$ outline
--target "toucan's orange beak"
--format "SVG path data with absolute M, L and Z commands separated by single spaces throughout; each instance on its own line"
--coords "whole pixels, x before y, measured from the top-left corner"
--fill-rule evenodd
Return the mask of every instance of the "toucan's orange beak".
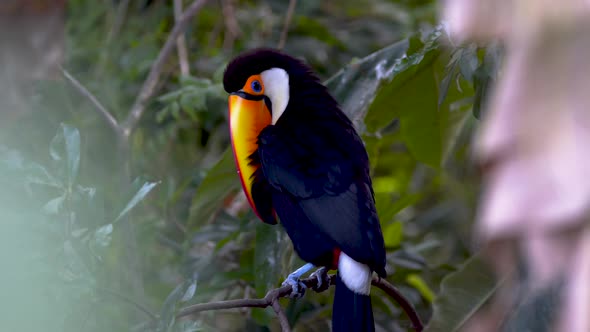
M 251 165 L 250 156 L 257 150 L 257 139 L 260 132 L 267 126 L 271 124 L 271 113 L 262 98 L 258 100 L 253 100 L 246 95 L 240 92 L 229 95 L 229 111 L 230 133 L 234 157 L 243 189 L 250 204 L 255 213 L 260 217 L 253 200 L 252 191 L 253 174 L 260 165 Z

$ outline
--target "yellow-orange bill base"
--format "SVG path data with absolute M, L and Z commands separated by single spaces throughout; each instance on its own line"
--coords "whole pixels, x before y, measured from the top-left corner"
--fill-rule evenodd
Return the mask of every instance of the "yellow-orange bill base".
M 257 150 L 257 139 L 260 132 L 267 126 L 271 124 L 271 114 L 263 100 L 250 100 L 233 94 L 229 96 L 229 111 L 230 133 L 234 157 L 243 189 L 250 204 L 255 213 L 260 217 L 260 215 L 256 209 L 252 196 L 252 184 L 253 180 L 252 176 L 259 166 L 255 165 L 251 165 L 250 156 Z

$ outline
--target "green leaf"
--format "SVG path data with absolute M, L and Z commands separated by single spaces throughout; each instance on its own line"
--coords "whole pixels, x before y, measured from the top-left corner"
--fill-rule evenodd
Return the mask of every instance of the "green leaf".
M 390 79 L 393 72 L 392 70 L 403 56 L 408 48 L 409 44 L 408 40 L 403 40 L 376 52 L 368 56 L 357 62 L 351 63 L 325 82 L 329 90 L 340 104 L 347 115 L 353 122 L 360 133 L 364 132 L 363 123 L 369 107 L 380 89 L 382 84 Z
M 411 274 L 406 277 L 406 282 L 413 287 L 418 290 L 424 299 L 431 303 L 435 297 L 434 293 L 431 289 L 421 277 L 417 274 Z
M 396 221 L 384 227 L 383 233 L 386 247 L 390 248 L 399 246 L 403 238 L 403 225 L 400 221 Z
M 256 225 L 256 232 L 254 262 L 255 290 L 258 297 L 264 297 L 267 291 L 277 286 L 277 283 L 287 276 L 281 276 L 282 267 L 280 263 L 283 249 L 286 245 L 281 245 L 282 230 L 278 227 L 258 222 Z M 264 310 L 260 310 L 257 312 L 253 312 L 253 317 L 260 325 L 268 325 L 273 318 L 272 311 Z
M 469 81 L 473 80 L 473 77 L 479 65 L 479 60 L 477 56 L 477 45 L 470 45 L 460 49 L 461 56 L 458 62 L 461 74 L 465 79 Z
M 182 302 L 186 302 L 191 300 L 194 296 L 196 292 L 197 286 L 197 282 L 195 278 L 189 285 L 182 297 L 179 301 Z
M 399 100 L 393 112 L 399 107 L 400 113 L 400 124 L 402 136 L 410 151 L 416 159 L 434 167 L 439 167 L 442 157 L 441 125 L 439 117 L 437 87 L 434 72 L 431 68 L 427 68 L 415 75 L 412 80 L 407 82 L 391 96 L 393 100 Z
M 419 193 L 415 193 L 417 194 L 407 194 L 402 196 L 394 202 L 391 206 L 391 207 L 393 211 L 392 213 L 396 214 L 407 207 L 417 203 L 422 197 L 423 195 Z
M 193 296 L 196 289 L 196 277 L 193 277 L 178 285 L 167 297 L 161 309 L 156 331 L 161 332 L 169 331 L 175 322 L 175 311 L 178 303 L 190 300 Z
M 394 217 L 398 213 L 405 208 L 418 202 L 422 195 L 416 194 L 407 194 L 402 196 L 398 198 L 394 201 L 392 197 L 391 193 L 376 193 L 375 195 L 377 211 L 382 224 L 388 224 Z
M 273 310 L 269 307 L 268 307 L 264 309 L 257 309 L 252 311 L 252 318 L 258 325 L 263 326 L 268 326 L 270 325 L 272 321 L 276 319 L 276 315 Z
M 191 121 L 197 121 L 198 119 L 196 112 L 197 112 L 196 108 L 195 107 L 196 105 L 193 99 L 190 95 L 183 95 L 180 99 L 179 104 L 182 109 L 184 113 L 188 115 Z M 203 105 L 204 103 L 204 99 L 203 101 Z
M 320 20 L 312 18 L 302 15 L 296 17 L 293 23 L 293 27 L 291 29 L 293 34 L 312 36 L 314 38 L 320 40 L 324 42 L 328 45 L 337 47 L 340 49 L 346 49 L 345 44 L 338 39 L 334 35 Z
M 156 121 L 157 123 L 161 123 L 165 120 L 169 113 L 169 107 L 165 107 L 156 113 Z
M 368 111 L 365 121 L 368 131 L 377 132 L 390 124 L 395 118 L 399 117 L 404 113 L 411 113 L 417 110 L 411 104 L 416 103 L 424 104 L 423 99 L 432 98 L 432 93 L 436 93 L 436 82 L 433 90 L 431 86 L 424 86 L 417 84 L 415 80 L 426 80 L 428 76 L 421 75 L 424 71 L 428 72 L 441 54 L 438 40 L 442 33 L 439 27 L 428 35 L 425 43 L 420 42 L 419 36 L 412 37 L 407 43 L 414 43 L 423 47 L 413 46 L 414 52 L 408 49 L 409 53 L 392 60 L 384 72 L 382 82 Z M 428 99 L 428 105 L 433 103 Z
M 474 255 L 464 263 L 462 267 L 457 271 L 446 276 L 441 283 L 441 289 L 434 302 L 433 307 L 433 315 L 428 325 L 424 332 L 450 332 L 459 331 L 464 325 L 475 313 L 480 308 L 492 297 L 501 282 L 495 279 L 492 272 L 488 266 L 484 263 L 479 255 Z
M 157 100 L 163 103 L 171 103 L 177 100 L 184 92 L 184 90 L 183 89 L 179 89 L 165 94 L 157 98 Z
M 473 113 L 475 117 L 479 119 L 481 117 L 482 111 L 485 107 L 489 96 L 490 89 L 495 83 L 498 73 L 501 61 L 501 48 L 497 45 L 491 45 L 486 48 L 482 63 L 476 70 L 473 76 L 473 82 L 475 90 L 475 99 L 473 102 Z
M 49 150 L 51 158 L 55 161 L 59 161 L 63 160 L 64 156 L 62 155 L 64 154 L 63 147 L 64 141 L 63 136 L 59 131 L 53 138 L 50 144 L 50 150 Z
M 238 189 L 240 185 L 235 166 L 231 148 L 229 148 L 224 153 L 222 157 L 212 169 L 210 169 L 198 188 L 192 202 L 190 210 L 190 221 L 193 225 L 201 223 L 209 219 L 212 214 L 221 207 L 224 198 Z
M 104 225 L 97 229 L 94 233 L 94 242 L 98 245 L 102 247 L 107 247 L 110 245 L 112 238 L 113 226 L 114 225 L 110 223 L 105 225 Z
M 282 233 L 280 227 L 275 227 L 259 222 L 256 226 L 255 255 L 254 257 L 255 285 L 257 296 L 264 296 L 268 290 L 275 287 L 280 278 L 281 266 L 280 262 L 281 248 L 280 243 Z
M 171 116 L 176 120 L 179 120 L 180 114 L 180 106 L 178 102 L 176 101 L 175 101 L 171 103 L 169 107 Z
M 201 90 L 197 91 L 194 91 L 190 93 L 184 94 L 180 97 L 179 104 L 185 113 L 187 113 L 191 118 L 191 120 L 196 121 L 198 116 L 196 115 L 197 111 L 201 111 L 206 109 L 206 98 L 205 91 Z
M 60 180 L 49 173 L 46 168 L 37 164 L 33 164 L 28 167 L 28 171 L 25 180 L 25 186 L 29 188 L 31 184 L 33 184 L 52 187 L 57 188 L 63 188 L 63 184 Z
M 436 168 L 440 167 L 451 151 L 457 137 L 466 122 L 473 91 L 472 87 L 464 78 L 458 79 L 459 68 L 464 61 L 463 70 L 469 75 L 473 75 L 473 59 L 478 59 L 474 55 L 472 48 L 465 48 L 453 53 L 450 59 L 447 53 L 441 51 L 440 40 L 443 36 L 442 29 L 438 28 L 422 39 L 417 36 L 410 38 L 410 46 L 405 57 L 399 60 L 389 71 L 388 79 L 380 87 L 368 111 L 365 121 L 368 131 L 381 135 L 381 131 L 390 125 L 394 120 L 398 119 L 402 141 L 416 160 Z
M 76 188 L 77 193 L 84 197 L 89 201 L 91 201 L 95 198 L 96 194 L 96 188 L 90 187 L 86 187 L 79 185 L 77 185 Z
M 66 178 L 69 185 L 75 182 L 79 171 L 80 155 L 80 136 L 79 131 L 75 128 L 62 123 L 60 126 L 60 130 L 54 137 L 50 145 L 50 155 L 55 161 L 62 162 L 65 160 Z
M 422 44 L 417 42 L 413 49 L 416 49 L 415 53 L 406 56 L 389 69 L 388 81 L 382 85 L 368 111 L 365 121 L 368 132 L 378 132 L 390 124 L 394 119 L 399 118 L 402 137 L 413 156 L 418 160 L 434 167 L 439 167 L 442 158 L 441 123 L 440 124 L 438 103 L 439 99 L 437 77 L 435 70 L 436 60 L 441 56 L 438 41 L 441 34 L 440 30 L 436 30 L 428 36 L 428 41 Z M 419 39 L 414 37 L 410 40 Z
M 73 183 L 78 175 L 80 159 L 80 136 L 79 131 L 75 128 L 67 126 L 62 124 L 62 128 L 66 146 L 67 166 L 70 183 Z
M 445 98 L 440 101 L 439 107 L 440 135 L 442 143 L 442 161 L 446 164 L 453 152 L 458 146 L 459 141 L 458 138 L 473 118 L 471 110 L 473 106 L 473 100 L 474 90 L 471 83 L 465 79 L 462 75 L 454 75 L 453 82 L 448 88 L 445 94 Z M 469 51 L 464 51 L 458 61 L 462 61 L 463 58 L 472 56 Z
M 65 194 L 50 200 L 50 201 L 44 205 L 42 209 L 43 212 L 50 215 L 57 215 L 61 209 L 65 200 Z
M 140 202 L 144 199 L 147 195 L 159 182 L 145 182 L 142 186 L 127 204 L 117 217 L 113 222 L 114 223 L 118 222 L 125 215 Z
M 373 188 L 376 194 L 380 194 L 397 192 L 401 191 L 400 179 L 394 176 L 389 176 L 385 177 L 377 177 L 373 179 Z
M 451 83 L 455 82 L 459 73 L 458 66 L 459 68 L 459 63 L 463 55 L 464 50 L 463 48 L 459 48 L 452 53 L 451 58 L 445 69 L 445 75 L 441 82 L 439 92 L 438 105 L 440 106 L 443 102 L 447 96 Z
M 211 80 L 207 78 L 202 78 L 191 76 L 181 76 L 180 78 L 180 82 L 183 87 L 190 86 L 194 86 L 202 88 L 206 88 L 212 84 Z
M 187 320 L 181 320 L 174 325 L 174 327 L 173 331 L 176 332 L 197 332 L 204 331 L 204 330 L 201 326 L 201 322 L 199 321 Z

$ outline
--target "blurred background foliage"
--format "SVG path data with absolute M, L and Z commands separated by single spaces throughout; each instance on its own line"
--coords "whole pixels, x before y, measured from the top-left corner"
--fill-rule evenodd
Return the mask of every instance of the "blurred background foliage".
M 259 46 L 276 47 L 281 37 L 289 1 L 209 0 L 185 32 L 191 74 L 181 75 L 176 54 L 166 62 L 157 92 L 128 141 L 122 142 L 96 110 L 96 106 L 59 75 L 34 82 L 18 111 L 7 110 L 0 124 L 0 205 L 6 229 L 2 243 L 6 264 L 2 285 L 8 285 L 6 298 L 15 299 L 4 312 L 11 330 L 82 331 L 275 331 L 279 329 L 272 310 L 250 309 L 208 312 L 176 321 L 175 310 L 192 303 L 261 296 L 279 284 L 300 263 L 282 229 L 260 223 L 246 205 L 228 148 L 227 107 L 221 80 L 225 64 L 240 51 Z M 426 0 L 351 0 L 335 1 L 297 0 L 284 50 L 307 61 L 325 82 L 363 136 L 370 155 L 376 199 L 388 253 L 388 279 L 406 295 L 426 323 L 433 314 L 433 305 L 443 279 L 453 273 L 483 273 L 463 264 L 475 251 L 471 242 L 471 227 L 478 190 L 478 177 L 470 161 L 470 144 L 490 82 L 494 80 L 500 56 L 498 47 L 450 46 L 443 26 L 437 26 L 437 2 Z M 65 9 L 64 68 L 79 81 L 121 122 L 125 119 L 152 64 L 175 22 L 172 0 L 124 0 L 98 1 L 68 0 Z M 301 300 L 281 300 L 296 331 L 326 331 L 329 327 L 333 290 L 318 294 L 309 291 Z M 458 301 L 466 308 L 436 319 L 446 327 L 430 326 L 436 332 L 460 323 L 483 301 L 492 282 L 480 284 L 477 279 L 454 275 L 446 288 L 474 287 L 477 302 L 468 294 Z M 411 331 L 410 322 L 393 300 L 375 288 L 372 295 L 378 331 Z

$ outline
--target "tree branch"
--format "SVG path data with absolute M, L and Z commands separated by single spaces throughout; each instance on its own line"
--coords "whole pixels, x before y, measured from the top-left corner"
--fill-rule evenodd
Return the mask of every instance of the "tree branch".
M 200 312 L 214 310 L 248 307 L 264 308 L 272 306 L 280 321 L 283 331 L 291 331 L 285 318 L 280 317 L 285 314 L 280 307 L 276 307 L 279 298 L 290 296 L 292 288 L 289 284 L 269 291 L 264 298 L 256 299 L 242 299 L 196 304 L 181 309 L 177 314 L 177 318 L 193 315 Z M 412 322 L 415 331 L 420 332 L 423 330 L 423 324 L 415 309 L 397 288 L 384 279 L 377 277 L 373 277 L 372 281 L 372 285 L 382 290 L 399 304 Z M 317 287 L 318 280 L 315 276 L 300 280 L 311 290 Z M 329 286 L 321 291 L 328 289 L 331 285 L 335 284 L 336 275 L 329 275 L 328 280 Z M 290 329 L 285 330 L 286 327 Z
M 403 295 L 398 289 L 386 280 L 379 277 L 374 277 L 372 281 L 372 285 L 377 287 L 384 291 L 388 295 L 394 299 L 402 308 L 411 321 L 416 332 L 421 332 L 423 329 L 423 324 L 415 309 L 412 305 Z
M 127 12 L 129 8 L 130 0 L 124 0 L 120 1 L 116 11 L 116 16 L 111 28 L 108 33 L 106 45 L 110 45 L 110 43 L 113 39 L 115 37 L 119 34 L 120 30 L 124 23 Z
M 101 78 L 105 71 L 104 69 L 108 60 L 108 54 L 111 49 L 111 45 L 114 38 L 119 35 L 125 21 L 127 13 L 129 8 L 130 0 L 121 0 L 118 4 L 113 22 L 109 24 L 111 28 L 108 33 L 104 43 L 101 48 L 99 59 L 97 64 L 93 70 L 95 78 Z
M 186 76 L 190 75 L 190 68 L 188 60 L 188 55 L 185 35 L 183 33 L 178 36 L 176 41 L 177 45 L 177 49 L 181 74 L 181 75 Z M 174 0 L 174 10 L 175 22 L 178 22 L 182 14 L 182 7 L 183 5 L 182 0 Z
M 224 17 L 225 31 L 223 43 L 223 47 L 226 51 L 230 50 L 233 46 L 235 39 L 240 36 L 240 31 L 238 23 L 236 18 L 234 4 L 234 0 L 221 0 L 222 9 L 223 17 Z
M 284 25 L 281 35 L 279 43 L 277 47 L 278 49 L 282 49 L 284 46 L 286 42 L 287 37 L 290 23 L 296 6 L 296 0 L 290 0 Z
M 123 135 L 128 138 L 135 128 L 144 112 L 149 99 L 153 96 L 165 63 L 174 50 L 177 39 L 184 31 L 192 19 L 200 10 L 207 0 L 195 0 L 186 10 L 176 22 L 165 43 L 154 62 L 148 75 L 132 107 L 128 117 L 125 122 L 123 128 Z
M 272 307 L 276 314 L 279 320 L 280 325 L 283 332 L 291 332 L 291 328 L 285 313 L 282 308 L 277 298 L 272 303 Z
M 62 74 L 73 87 L 82 95 L 87 98 L 110 127 L 115 133 L 120 134 L 120 128 L 115 118 L 100 102 L 91 92 L 87 89 L 74 77 L 66 70 L 63 68 L 61 68 Z

